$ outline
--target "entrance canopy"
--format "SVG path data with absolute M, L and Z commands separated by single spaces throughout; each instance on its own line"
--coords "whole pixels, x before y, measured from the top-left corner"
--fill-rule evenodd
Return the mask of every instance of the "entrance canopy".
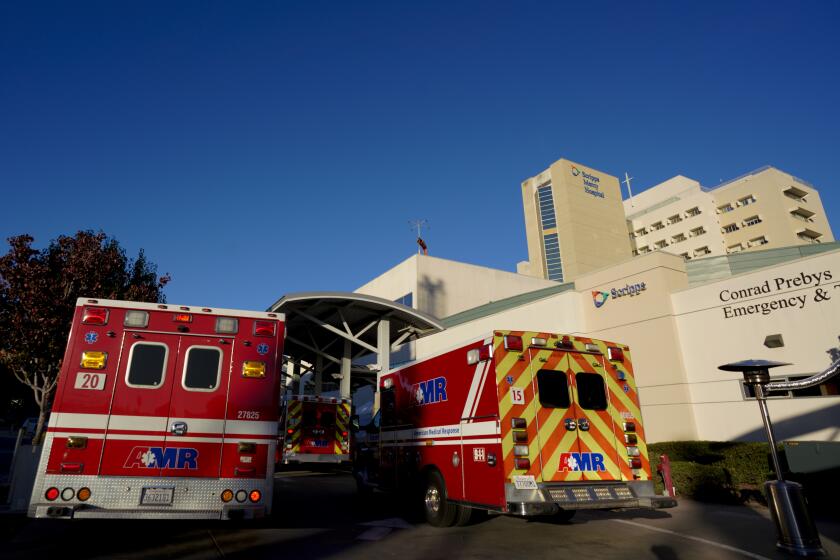
M 316 394 L 320 394 L 324 381 L 338 380 L 342 397 L 350 397 L 352 373 L 353 384 L 374 383 L 378 375 L 391 367 L 390 358 L 392 350 L 411 340 L 441 331 L 445 328 L 436 318 L 400 304 L 373 296 L 349 292 L 306 292 L 283 296 L 270 307 L 269 311 L 286 314 L 285 370 L 288 377 L 299 380 L 305 375 L 311 373 L 314 380 Z

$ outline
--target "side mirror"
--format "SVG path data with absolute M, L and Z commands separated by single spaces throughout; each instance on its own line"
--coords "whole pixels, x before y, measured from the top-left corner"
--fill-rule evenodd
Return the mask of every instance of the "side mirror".
M 359 416 L 357 415 L 352 415 L 350 421 L 350 427 L 352 432 L 358 432 L 360 429 Z

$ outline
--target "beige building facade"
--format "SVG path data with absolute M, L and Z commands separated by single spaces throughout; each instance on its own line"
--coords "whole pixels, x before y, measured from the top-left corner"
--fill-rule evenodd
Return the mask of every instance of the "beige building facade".
M 520 273 L 561 282 L 568 281 L 580 275 L 626 259 L 632 249 L 628 238 L 619 182 L 617 178 L 587 166 L 561 158 L 541 173 L 522 182 L 521 186 L 528 250 L 528 261 L 519 264 L 517 269 Z
M 827 244 L 724 256 L 689 262 L 667 252 L 654 252 L 578 276 L 575 281 L 538 287 L 503 297 L 494 293 L 492 269 L 477 270 L 465 277 L 465 264 L 436 258 L 435 276 L 454 294 L 463 292 L 454 285 L 482 277 L 489 302 L 441 318 L 446 331 L 416 340 L 401 359 L 421 358 L 449 349 L 493 329 L 539 330 L 588 336 L 626 343 L 631 348 L 647 432 L 651 442 L 673 440 L 762 440 L 763 434 L 757 405 L 738 375 L 717 370 L 718 365 L 750 358 L 768 359 L 793 364 L 773 371 L 775 378 L 807 376 L 827 367 L 840 353 L 840 243 Z M 840 382 L 835 381 L 814 389 L 774 395 L 768 403 L 780 439 L 840 441 Z M 366 293 L 383 296 L 406 291 L 403 263 L 365 286 Z M 528 288 L 527 282 L 517 283 L 501 274 L 500 294 Z
M 630 255 L 637 256 L 663 250 L 689 260 L 711 256 L 800 245 L 832 242 L 834 238 L 816 188 L 808 182 L 769 166 L 754 171 L 711 188 L 702 187 L 698 181 L 679 175 L 623 201 L 618 178 L 562 158 L 539 174 L 521 183 L 529 260 L 516 265 L 518 273 L 564 282 L 574 280 L 583 274 L 626 260 Z
M 697 181 L 681 176 L 675 177 L 623 202 L 634 256 L 658 250 L 664 250 L 681 256 L 686 260 L 700 257 L 807 244 L 831 242 L 834 238 L 817 190 L 810 183 L 772 167 L 765 167 L 711 188 L 704 188 Z

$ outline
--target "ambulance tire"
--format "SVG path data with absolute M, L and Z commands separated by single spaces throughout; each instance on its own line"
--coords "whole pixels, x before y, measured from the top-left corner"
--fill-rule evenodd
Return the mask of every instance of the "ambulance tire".
M 469 524 L 473 518 L 473 515 L 475 511 L 474 508 L 468 506 L 458 505 L 457 510 L 456 516 L 454 524 L 459 527 L 465 526 Z
M 560 508 L 558 512 L 554 516 L 555 521 L 559 522 L 564 523 L 570 522 L 576 513 L 577 510 L 573 510 Z
M 448 501 L 446 497 L 446 491 L 443 479 L 439 472 L 435 471 L 431 471 L 427 476 L 423 497 L 423 505 L 426 521 L 431 525 L 435 527 L 447 527 L 451 526 L 455 523 L 458 512 L 458 506 Z

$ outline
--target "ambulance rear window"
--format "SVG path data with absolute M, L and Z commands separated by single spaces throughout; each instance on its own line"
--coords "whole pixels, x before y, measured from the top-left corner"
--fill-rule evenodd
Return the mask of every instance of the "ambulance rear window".
M 335 414 L 331 412 L 322 412 L 320 418 L 320 425 L 323 427 L 331 427 L 335 425 Z
M 190 390 L 203 391 L 214 391 L 218 385 L 221 369 L 221 361 L 222 353 L 220 349 L 213 347 L 205 347 L 193 346 L 188 349 L 183 376 L 183 387 Z
M 540 405 L 547 408 L 568 408 L 570 405 L 570 399 L 568 387 L 568 381 L 566 373 L 561 371 L 541 370 L 537 374 L 537 380 Z
M 133 387 L 156 388 L 160 386 L 163 381 L 168 351 L 168 347 L 164 343 L 141 342 L 133 345 L 130 352 L 129 364 L 126 379 L 126 384 Z
M 590 373 L 580 372 L 576 374 L 576 381 L 578 392 L 578 403 L 581 408 L 589 410 L 606 410 L 607 406 L 606 387 L 602 376 L 595 373 Z

